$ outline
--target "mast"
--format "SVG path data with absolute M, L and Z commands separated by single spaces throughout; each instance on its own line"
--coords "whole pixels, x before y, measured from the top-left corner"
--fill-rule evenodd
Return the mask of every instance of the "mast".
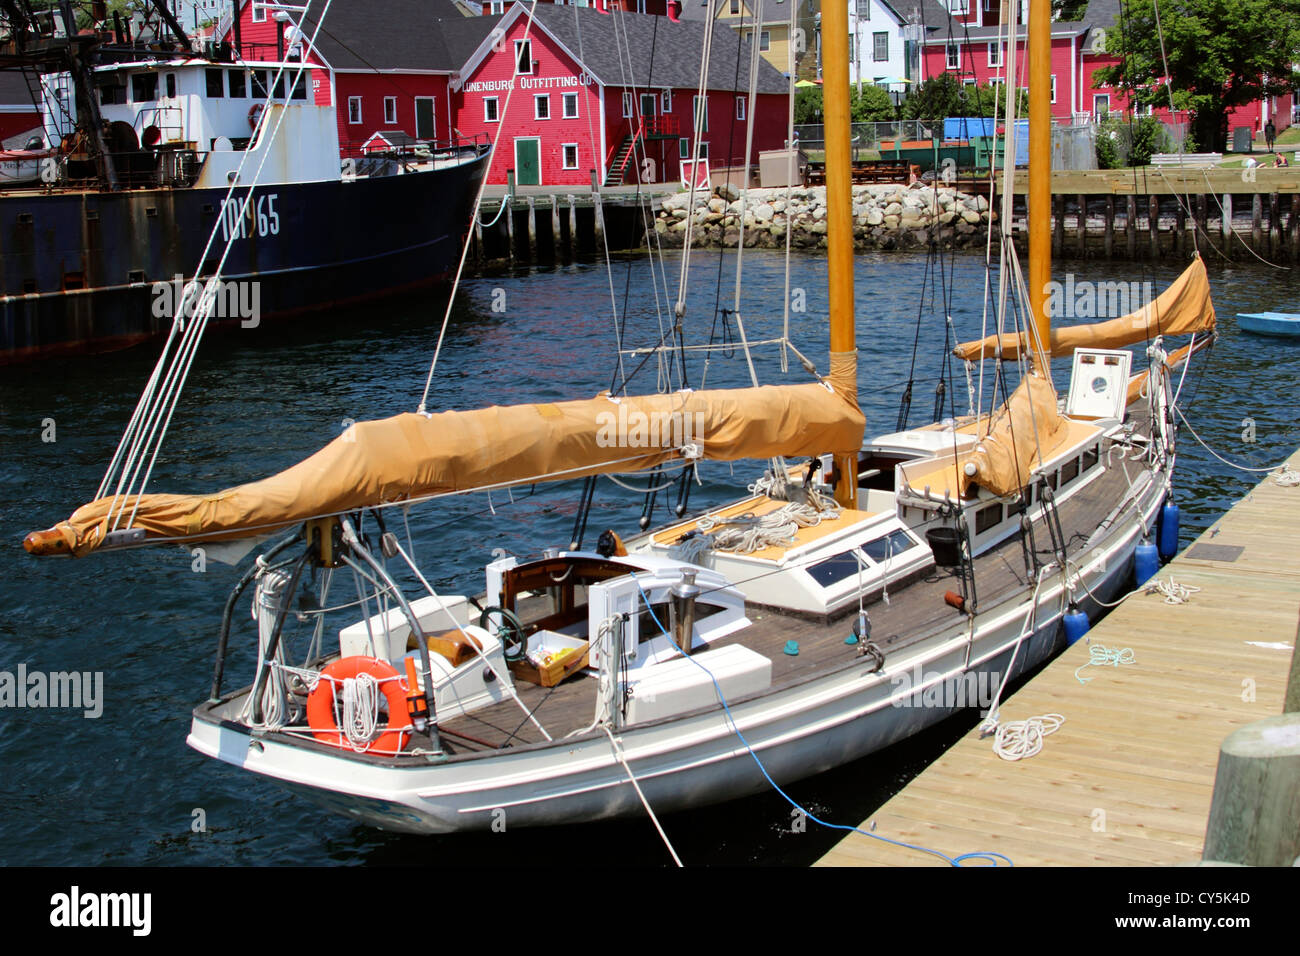
M 1029 257 L 1028 277 L 1030 309 L 1039 340 L 1045 350 L 1050 350 L 1050 317 L 1046 311 L 1047 287 L 1051 277 L 1051 249 L 1050 242 L 1051 198 L 1050 11 L 1050 0 L 1030 0 L 1028 26 L 1029 148 L 1028 203 Z M 1035 363 L 1050 380 L 1050 369 L 1046 356 L 1039 356 Z M 1017 88 L 1012 78 L 1011 89 Z
M 849 30 L 846 0 L 833 0 L 821 5 L 822 20 L 821 29 L 826 188 L 831 371 L 832 385 L 838 394 L 857 405 L 856 347 L 854 320 L 854 295 L 851 172 L 850 163 L 850 119 L 848 54 Z M 835 461 L 836 475 L 835 498 L 844 507 L 857 508 L 857 450 L 850 454 L 837 454 Z

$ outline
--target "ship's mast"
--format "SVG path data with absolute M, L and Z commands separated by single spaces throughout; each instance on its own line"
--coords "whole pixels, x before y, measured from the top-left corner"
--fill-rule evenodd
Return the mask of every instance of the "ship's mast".
M 826 189 L 830 339 L 833 383 L 837 391 L 857 405 L 856 350 L 854 315 L 854 265 L 850 152 L 850 119 L 848 54 L 849 30 L 846 0 L 832 0 L 821 5 L 822 21 L 821 27 Z M 835 497 L 845 507 L 855 508 L 857 497 L 857 450 L 851 454 L 837 455 Z
M 1029 254 L 1028 276 L 1030 308 L 1042 348 L 1050 354 L 1050 317 L 1046 311 L 1047 287 L 1051 277 L 1051 247 L 1050 242 L 1051 196 L 1050 12 L 1050 0 L 1030 0 L 1028 26 L 1029 148 L 1028 212 Z M 1045 376 L 1051 377 L 1046 356 L 1037 355 L 1035 361 Z

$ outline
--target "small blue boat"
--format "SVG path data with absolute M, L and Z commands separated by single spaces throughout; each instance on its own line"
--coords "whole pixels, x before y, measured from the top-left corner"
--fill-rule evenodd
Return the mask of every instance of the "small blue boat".
M 1237 313 L 1238 324 L 1241 329 L 1259 334 L 1278 336 L 1300 336 L 1300 314 L 1272 312 L 1262 312 L 1258 313 Z

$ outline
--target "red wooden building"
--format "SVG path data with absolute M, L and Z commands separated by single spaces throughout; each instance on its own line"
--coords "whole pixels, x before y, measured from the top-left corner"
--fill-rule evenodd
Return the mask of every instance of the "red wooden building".
M 676 21 L 669 18 L 538 3 L 528 36 L 527 6 L 514 3 L 500 20 L 496 39 L 481 45 L 452 82 L 457 128 L 463 135 L 486 133 L 498 142 L 488 181 L 503 184 L 512 169 L 519 185 L 590 185 L 593 171 L 602 183 L 678 181 L 694 148 L 712 169 L 742 164 L 749 123 L 754 122 L 752 160 L 756 165 L 759 151 L 782 147 L 786 133 L 786 78 L 759 58 L 755 116 L 748 115 L 750 44 L 724 24 Z M 705 29 L 712 29 L 709 79 L 699 129 L 695 117 Z

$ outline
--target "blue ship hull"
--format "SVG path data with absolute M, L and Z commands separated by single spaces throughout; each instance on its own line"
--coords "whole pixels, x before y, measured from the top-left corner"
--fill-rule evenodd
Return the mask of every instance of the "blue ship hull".
M 1241 329 L 1259 334 L 1277 336 L 1300 336 L 1300 314 L 1290 314 L 1274 312 L 1264 312 L 1260 313 L 1237 313 L 1238 325 Z

